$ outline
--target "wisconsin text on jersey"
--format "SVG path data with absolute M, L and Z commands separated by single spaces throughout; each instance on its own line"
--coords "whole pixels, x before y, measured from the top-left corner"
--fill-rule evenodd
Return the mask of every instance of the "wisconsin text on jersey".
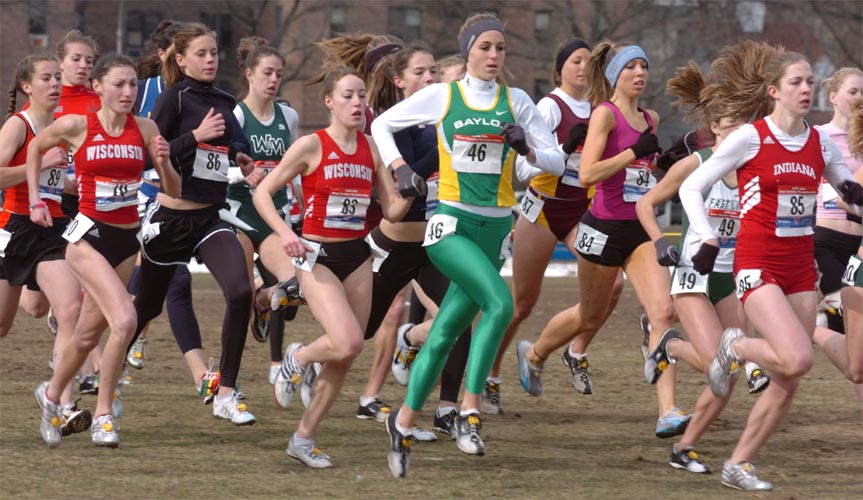
M 798 173 L 806 175 L 812 178 L 816 178 L 815 171 L 811 166 L 804 164 L 793 162 L 786 162 L 774 165 L 774 176 L 787 173 Z
M 370 182 L 372 181 L 372 170 L 368 167 L 361 165 L 346 163 L 334 163 L 336 164 L 326 165 L 324 168 L 325 179 L 348 177 L 363 179 Z
M 143 151 L 140 146 L 130 145 L 109 144 L 107 145 L 95 145 L 87 147 L 87 160 L 109 159 L 116 158 L 140 160 L 143 161 Z

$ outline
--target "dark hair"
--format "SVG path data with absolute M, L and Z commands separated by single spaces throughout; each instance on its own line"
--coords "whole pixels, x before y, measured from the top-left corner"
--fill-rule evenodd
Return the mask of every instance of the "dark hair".
M 24 57 L 18 64 L 16 68 L 15 78 L 12 89 L 8 92 L 9 98 L 9 104 L 7 117 L 13 115 L 17 109 L 17 92 L 25 93 L 21 85 L 22 82 L 31 82 L 34 75 L 35 65 L 40 62 L 47 61 L 58 62 L 56 58 L 46 53 L 35 53 Z
M 98 44 L 93 37 L 83 34 L 80 30 L 75 29 L 66 33 L 66 34 L 57 45 L 57 60 L 62 61 L 67 53 L 68 45 L 75 43 L 81 43 L 89 46 L 93 50 L 95 60 L 100 56 Z
M 282 64 L 285 65 L 285 59 L 281 53 L 270 45 L 266 39 L 256 36 L 251 36 L 241 39 L 237 51 L 238 59 L 241 70 L 240 81 L 240 91 L 238 94 L 238 98 L 242 99 L 249 93 L 249 85 L 248 80 L 245 75 L 245 70 L 250 68 L 253 72 L 262 57 L 273 56 L 281 60 Z
M 92 76 L 92 79 L 100 81 L 112 68 L 117 67 L 127 66 L 135 70 L 135 64 L 132 59 L 124 55 L 112 52 L 107 54 L 99 59 L 94 68 Z
M 208 27 L 201 23 L 186 23 L 173 35 L 173 44 L 168 48 L 167 53 L 166 60 L 162 67 L 162 75 L 166 82 L 166 87 L 170 87 L 184 78 L 184 73 L 178 65 L 176 61 L 176 54 L 184 55 L 191 41 L 202 36 L 210 36 L 217 40 L 215 33 Z
M 404 48 L 386 57 L 375 69 L 369 79 L 368 103 L 373 112 L 379 114 L 388 109 L 404 98 L 403 90 L 396 86 L 393 79 L 397 76 L 401 77 L 408 66 L 411 58 L 417 53 L 426 53 L 431 54 L 431 50 L 428 45 L 420 41 L 414 41 Z
M 173 35 L 182 27 L 182 23 L 174 20 L 163 20 L 157 25 L 145 44 L 144 51 L 146 55 L 140 58 L 138 62 L 137 71 L 138 77 L 143 80 L 159 75 L 162 66 L 162 62 L 158 54 L 159 49 L 166 53 L 172 43 Z

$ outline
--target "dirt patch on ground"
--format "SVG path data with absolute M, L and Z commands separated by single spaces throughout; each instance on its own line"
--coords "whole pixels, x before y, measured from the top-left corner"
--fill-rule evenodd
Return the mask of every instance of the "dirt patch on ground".
M 332 457 L 336 468 L 313 472 L 287 456 L 284 449 L 302 410 L 299 401 L 289 411 L 276 409 L 267 379 L 269 348 L 249 338 L 239 382 L 259 423 L 243 429 L 213 418 L 211 407 L 201 405 L 164 317 L 153 322 L 145 370 L 133 372 L 134 380 L 123 392 L 125 415 L 120 419 L 122 444 L 117 450 L 94 448 L 87 433 L 65 438 L 58 449 L 48 451 L 38 434 L 38 411 L 31 392 L 40 381 L 49 378 L 48 361 L 52 339 L 43 322 L 19 314 L 12 335 L 0 341 L 0 495 L 6 498 L 381 498 L 727 498 L 731 496 L 766 498 L 863 498 L 863 413 L 850 385 L 819 351 L 813 371 L 804 379 L 791 413 L 756 462 L 761 476 L 775 484 L 775 491 L 757 495 L 734 492 L 720 485 L 718 474 L 698 475 L 670 468 L 668 461 L 672 441 L 654 438 L 656 411 L 654 391 L 643 381 L 637 303 L 628 284 L 620 306 L 589 349 L 594 394 L 586 397 L 572 391 L 567 370 L 559 361 L 549 363 L 544 376 L 545 395 L 531 399 L 518 386 L 514 349 L 505 368 L 502 398 L 506 414 L 483 420 L 488 455 L 481 458 L 465 455 L 449 440 L 414 445 L 409 480 L 395 481 L 386 467 L 387 437 L 383 425 L 354 418 L 372 354 L 370 342 L 318 435 L 318 446 Z M 702 458 L 717 471 L 731 452 L 755 398 L 740 390 L 698 448 Z M 218 357 L 220 322 L 224 308 L 222 295 L 209 275 L 195 275 L 194 298 L 207 352 Z M 539 305 L 520 331 L 520 338 L 534 339 L 550 315 L 578 300 L 574 278 L 547 279 Z M 690 409 L 706 380 L 687 366 L 678 370 L 678 404 Z M 321 331 L 307 310 L 287 326 L 286 341 L 312 341 Z M 393 382 L 386 384 L 381 398 L 394 406 L 402 401 L 404 390 Z M 431 428 L 431 402 L 419 424 Z M 80 405 L 92 409 L 96 398 L 84 395 Z

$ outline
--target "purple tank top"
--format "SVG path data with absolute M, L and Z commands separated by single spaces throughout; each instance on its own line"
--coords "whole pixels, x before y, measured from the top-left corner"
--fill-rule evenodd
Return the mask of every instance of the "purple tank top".
M 590 211 L 596 218 L 610 220 L 638 220 L 635 208 L 635 202 L 624 201 L 624 182 L 626 178 L 626 167 L 605 180 L 595 184 L 595 194 Z M 615 127 L 608 137 L 604 151 L 599 161 L 613 157 L 635 144 L 642 132 L 635 129 L 629 124 L 615 105 L 609 102 L 605 102 L 600 105 L 610 108 L 615 115 Z M 650 114 L 638 108 L 644 115 L 649 126 L 653 125 Z

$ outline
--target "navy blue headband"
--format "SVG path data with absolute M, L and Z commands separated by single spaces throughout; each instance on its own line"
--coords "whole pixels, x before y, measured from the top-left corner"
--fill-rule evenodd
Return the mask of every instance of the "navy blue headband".
M 366 52 L 365 57 L 365 61 L 366 73 L 370 75 L 378 64 L 387 56 L 402 49 L 402 45 L 395 43 L 387 43 L 374 48 Z
M 505 35 L 506 33 L 502 24 L 496 20 L 490 19 L 483 19 L 466 30 L 463 34 L 460 40 L 460 44 L 461 56 L 467 61 L 470 49 L 480 35 L 487 31 L 498 31 Z
M 561 48 L 556 57 L 555 69 L 559 74 L 562 70 L 563 66 L 570 56 L 577 50 L 583 48 L 591 51 L 590 47 L 583 39 L 575 39 L 562 48 Z

